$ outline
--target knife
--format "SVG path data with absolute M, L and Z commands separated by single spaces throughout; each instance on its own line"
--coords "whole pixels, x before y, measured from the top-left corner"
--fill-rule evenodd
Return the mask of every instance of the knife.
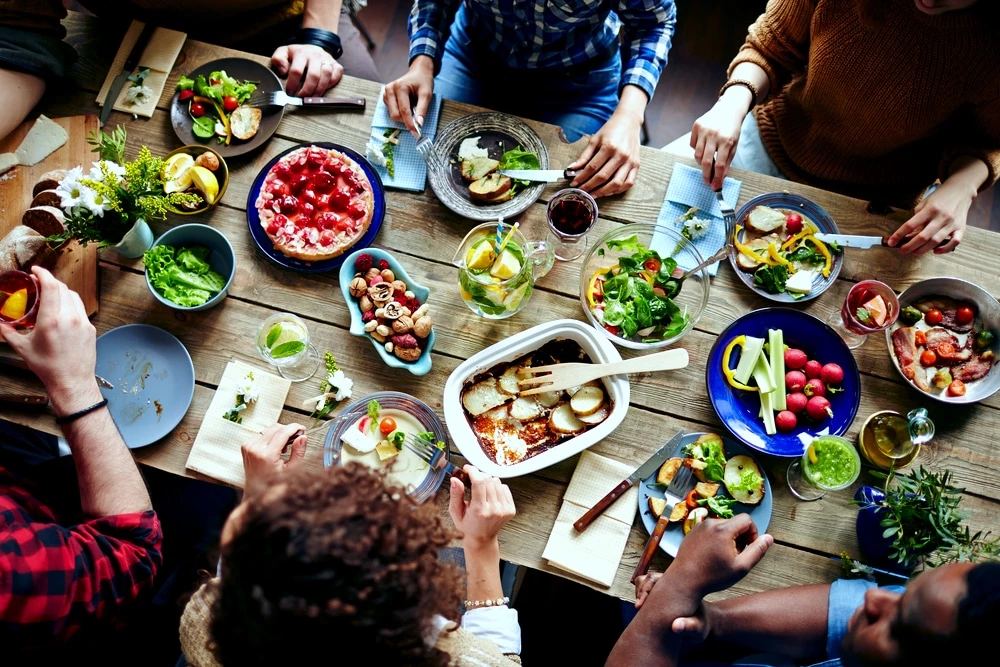
M 31 372 L 26 362 L 22 359 L 18 357 L 12 357 L 4 355 L 0 355 L 0 366 L 4 366 L 26 371 Z M 95 379 L 99 386 L 108 389 L 114 389 L 114 385 L 104 378 L 95 374 Z
M 658 548 L 664 533 L 669 524 L 669 512 L 665 510 L 658 519 L 648 539 L 636 568 L 629 582 L 634 584 L 637 578 L 647 572 L 653 556 Z
M 825 243 L 833 242 L 843 247 L 862 249 L 867 249 L 876 246 L 888 247 L 888 236 L 849 235 L 822 233 L 813 234 L 816 239 Z M 941 242 L 938 246 L 938 248 L 950 242 L 950 238 Z M 904 242 L 910 239 L 903 239 Z
M 44 395 L 5 394 L 0 394 L 0 404 L 32 406 L 44 406 L 48 405 L 48 397 Z
M 594 520 L 635 484 L 653 474 L 674 452 L 678 444 L 685 434 L 682 429 L 666 443 L 662 446 L 645 462 L 641 465 L 627 478 L 619 484 L 578 520 L 573 525 L 578 532 L 583 532 Z
M 270 94 L 270 100 L 274 105 L 281 106 L 293 105 L 291 106 L 321 107 L 364 110 L 367 107 L 365 98 L 307 97 L 299 97 L 291 96 L 282 91 L 276 91 Z M 253 99 L 250 99 L 250 105 L 253 106 Z
M 512 179 L 551 183 L 560 180 L 572 180 L 577 174 L 578 170 L 559 170 L 499 170 L 499 174 L 512 178 Z
M 125 62 L 122 72 L 116 76 L 111 85 L 102 107 L 99 119 L 100 126 L 103 127 L 107 120 L 127 79 L 138 65 L 144 50 L 157 27 L 147 21 Z

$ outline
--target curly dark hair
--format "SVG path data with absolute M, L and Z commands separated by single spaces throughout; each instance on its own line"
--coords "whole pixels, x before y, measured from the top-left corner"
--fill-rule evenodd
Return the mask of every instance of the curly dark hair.
M 370 664 L 446 666 L 450 656 L 425 642 L 437 614 L 455 621 L 459 615 L 461 579 L 457 569 L 439 560 L 439 550 L 447 546 L 454 535 L 444 525 L 435 504 L 415 505 L 401 488 L 387 484 L 384 475 L 357 463 L 322 471 L 299 471 L 283 476 L 274 490 L 247 498 L 243 521 L 232 540 L 223 548 L 221 577 L 212 611 L 212 631 L 215 657 L 224 665 L 304 664 L 349 646 L 363 650 Z

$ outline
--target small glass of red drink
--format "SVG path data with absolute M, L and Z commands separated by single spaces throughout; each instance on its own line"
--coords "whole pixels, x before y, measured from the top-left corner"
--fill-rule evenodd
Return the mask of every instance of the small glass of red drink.
M 571 261 L 577 259 L 586 251 L 588 244 L 586 236 L 596 222 L 598 215 L 597 203 L 591 195 L 581 189 L 569 188 L 558 191 L 547 204 L 546 215 L 556 259 L 564 261 Z
M 14 270 L 0 272 L 0 322 L 22 329 L 30 329 L 34 327 L 38 308 L 38 294 L 37 285 L 32 276 L 25 272 Z
M 864 280 L 851 287 L 840 311 L 832 313 L 826 322 L 837 331 L 850 349 L 856 349 L 864 343 L 867 335 L 885 330 L 894 324 L 899 314 L 900 306 L 895 292 L 885 283 L 875 280 Z

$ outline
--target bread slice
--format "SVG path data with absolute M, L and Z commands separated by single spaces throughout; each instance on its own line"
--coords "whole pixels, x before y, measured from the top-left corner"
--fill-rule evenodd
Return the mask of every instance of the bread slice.
M 20 270 L 24 271 L 35 265 L 44 266 L 50 265 L 57 255 L 56 251 L 52 250 L 43 236 L 36 231 L 23 225 L 18 225 L 0 240 L 0 270 Z
M 35 196 L 31 203 L 31 207 L 47 206 L 57 208 L 61 208 L 61 198 L 55 189 L 48 189 L 42 191 Z
M 230 114 L 230 125 L 233 136 L 238 139 L 243 140 L 247 140 L 253 137 L 258 132 L 262 117 L 262 112 L 259 108 L 246 106 L 240 106 Z
M 470 160 L 463 160 L 461 164 L 461 172 L 464 179 L 471 182 L 479 180 L 496 171 L 499 167 L 499 161 L 486 157 L 477 157 Z
M 32 195 L 34 197 L 41 193 L 42 191 L 57 188 L 59 184 L 67 175 L 67 171 L 60 169 L 50 171 L 43 174 L 33 188 Z
M 757 206 L 748 214 L 746 223 L 748 228 L 763 234 L 768 234 L 777 230 L 784 226 L 786 215 L 778 210 L 765 206 Z
M 505 201 L 510 198 L 509 193 L 513 184 L 512 180 L 508 177 L 494 173 L 475 181 L 469 185 L 469 190 L 472 197 L 477 200 L 490 202 Z M 506 194 L 507 199 L 500 199 Z
M 747 272 L 755 271 L 762 264 L 754 260 L 750 257 L 740 252 L 737 252 L 737 264 L 740 269 Z M 759 237 L 745 243 L 745 245 L 759 254 L 766 253 L 769 243 L 764 237 Z
M 63 233 L 65 230 L 64 222 L 65 218 L 63 211 L 52 206 L 39 206 L 30 208 L 22 215 L 22 224 L 33 229 L 43 236 L 47 237 Z

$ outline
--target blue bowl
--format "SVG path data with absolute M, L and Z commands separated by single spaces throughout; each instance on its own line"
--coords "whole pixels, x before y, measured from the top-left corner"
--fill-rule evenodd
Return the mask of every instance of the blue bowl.
M 718 338 L 709 354 L 706 371 L 709 398 L 719 418 L 736 438 L 748 446 L 763 453 L 783 457 L 800 457 L 808 445 L 800 435 L 818 436 L 822 430 L 828 429 L 829 434 L 842 435 L 848 430 L 856 415 L 861 397 L 860 375 L 854 358 L 840 336 L 832 328 L 813 316 L 796 310 L 781 308 L 768 308 L 754 311 L 735 320 Z M 843 391 L 828 396 L 834 416 L 817 424 L 802 415 L 795 431 L 767 435 L 762 421 L 759 417 L 760 401 L 757 393 L 738 390 L 730 386 L 722 371 L 723 353 L 733 339 L 742 334 L 767 339 L 768 329 L 782 329 L 785 345 L 803 350 L 811 358 L 823 363 L 838 363 L 844 371 Z M 729 364 L 735 366 L 739 358 L 735 353 Z
M 406 283 L 408 289 L 413 292 L 421 304 L 426 304 L 430 293 L 429 289 L 414 282 L 395 258 L 387 252 L 376 248 L 368 247 L 350 254 L 342 263 L 339 274 L 339 281 L 343 296 L 351 315 L 350 334 L 357 336 L 363 336 L 369 339 L 386 365 L 396 368 L 403 368 L 417 376 L 425 375 L 431 370 L 432 364 L 431 352 L 435 343 L 435 332 L 433 328 L 427 338 L 421 355 L 415 362 L 407 362 L 386 351 L 384 346 L 365 332 L 361 311 L 356 299 L 350 294 L 349 287 L 355 273 L 354 267 L 355 261 L 360 254 L 366 253 L 371 255 L 376 265 L 383 259 L 387 261 L 396 278 Z
M 212 268 L 226 280 L 225 288 L 200 306 L 192 307 L 180 306 L 167 299 L 156 290 L 149 280 L 148 271 L 146 273 L 146 285 L 157 300 L 170 308 L 181 311 L 199 311 L 206 310 L 222 302 L 225 298 L 235 275 L 236 263 L 235 253 L 226 236 L 214 228 L 203 224 L 192 223 L 177 226 L 167 231 L 157 239 L 153 246 L 168 245 L 176 248 L 197 246 L 206 247 L 210 250 L 208 261 Z

